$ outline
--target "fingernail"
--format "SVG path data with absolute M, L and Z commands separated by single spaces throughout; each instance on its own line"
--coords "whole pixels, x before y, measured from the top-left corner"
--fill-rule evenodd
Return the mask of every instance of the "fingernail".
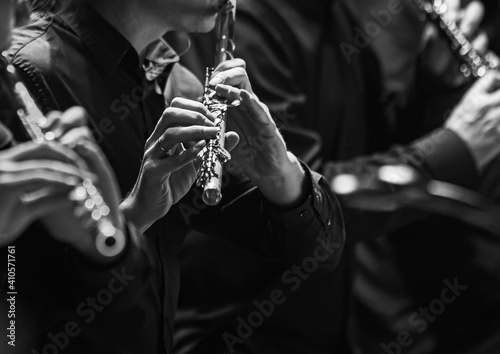
M 91 151 L 90 147 L 86 141 L 81 141 L 77 143 L 75 149 L 80 155 L 85 156 L 91 153 Z
M 219 130 L 219 128 L 217 127 L 206 127 L 208 128 L 204 128 L 203 132 L 204 132 L 205 137 L 209 138 L 213 138 L 218 134 Z
M 214 86 L 216 86 L 223 83 L 224 80 L 221 77 L 217 76 L 213 78 L 209 81 L 209 85 Z
M 213 123 L 217 118 L 217 117 L 214 113 L 210 112 L 207 115 L 208 119 L 209 117 L 208 121 L 212 124 L 209 125 L 213 125 Z
M 206 145 L 206 141 L 202 140 L 204 141 L 201 141 L 196 144 L 196 148 L 194 149 L 199 150 L 200 150 L 204 148 Z
M 205 119 L 205 125 L 209 126 L 210 127 L 214 127 L 215 125 L 214 121 L 215 121 L 216 118 L 215 115 L 211 114 L 210 117 L 212 119 Z

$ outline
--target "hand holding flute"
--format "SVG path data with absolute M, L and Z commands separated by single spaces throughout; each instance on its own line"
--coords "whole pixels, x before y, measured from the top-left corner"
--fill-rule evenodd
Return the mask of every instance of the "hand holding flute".
M 293 205 L 309 192 L 304 190 L 305 174 L 298 160 L 291 152 L 287 151 L 286 144 L 273 119 L 267 106 L 261 102 L 253 92 L 245 67 L 245 62 L 240 59 L 233 59 L 220 64 L 215 70 L 210 84 L 214 86 L 218 95 L 225 98 L 230 102 L 239 102 L 239 106 L 228 109 L 227 130 L 239 136 L 239 145 L 231 151 L 232 162 L 230 163 L 233 170 L 238 170 L 251 179 L 267 199 L 273 203 L 282 207 L 287 207 Z
M 87 180 L 92 180 L 94 185 L 102 191 L 100 195 L 110 209 L 108 217 L 121 234 L 125 234 L 124 219 L 118 208 L 119 194 L 115 180 L 110 168 L 101 151 L 93 141 L 89 129 L 84 126 L 86 118 L 84 110 L 73 108 L 64 113 L 52 112 L 47 116 L 46 125 L 51 127 L 56 142 L 49 144 L 42 144 L 35 142 L 20 143 L 9 149 L 0 152 L 0 195 L 3 202 L 0 208 L 0 247 L 13 243 L 34 220 L 41 220 L 53 238 L 74 248 L 88 259 L 101 264 L 113 261 L 124 249 L 124 244 L 120 245 L 120 250 L 112 255 L 104 254 L 98 249 L 89 211 L 85 206 L 78 203 L 70 197 Z

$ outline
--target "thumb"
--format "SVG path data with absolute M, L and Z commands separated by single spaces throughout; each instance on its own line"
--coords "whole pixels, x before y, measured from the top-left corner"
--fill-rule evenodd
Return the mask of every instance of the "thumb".
M 225 147 L 227 151 L 231 152 L 238 144 L 240 139 L 239 135 L 235 132 L 227 132 L 225 138 Z

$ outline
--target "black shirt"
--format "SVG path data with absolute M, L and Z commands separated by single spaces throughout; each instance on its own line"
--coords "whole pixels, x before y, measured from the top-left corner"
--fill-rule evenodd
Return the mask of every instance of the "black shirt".
M 355 353 L 385 353 L 382 343 L 389 345 L 388 351 L 398 352 L 393 344 L 404 331 L 410 332 L 413 345 L 403 347 L 403 352 L 421 353 L 446 348 L 453 353 L 465 349 L 470 337 L 466 335 L 451 339 L 455 333 L 474 333 L 475 342 L 467 345 L 471 354 L 482 345 L 493 348 L 498 338 L 493 323 L 500 304 L 495 298 L 498 291 L 498 261 L 492 256 L 499 246 L 480 237 L 458 221 L 423 214 L 413 210 L 374 213 L 349 209 L 347 202 L 343 207 L 348 238 L 342 261 L 334 272 L 302 282 L 300 289 L 290 295 L 287 301 L 243 342 L 235 345 L 236 353 L 344 353 L 348 333 Z M 323 138 L 321 169 L 328 180 L 341 173 L 359 173 L 387 164 L 410 164 L 424 175 L 470 188 L 478 188 L 479 176 L 469 151 L 459 137 L 451 131 L 440 128 L 431 135 L 430 130 L 442 126 L 444 119 L 425 123 L 419 105 L 404 113 L 396 106 L 388 106 L 381 86 L 380 68 L 371 46 L 355 47 L 357 28 L 364 30 L 365 22 L 358 22 L 347 1 L 333 0 L 254 0 L 239 2 L 236 29 L 236 54 L 245 60 L 254 91 L 272 108 L 278 121 L 288 118 L 290 124 L 313 130 Z M 221 334 L 236 331 L 239 325 L 238 316 L 245 318 L 255 310 L 254 300 L 265 299 L 268 292 L 275 287 L 289 288 L 280 280 L 285 269 L 265 260 L 237 253 L 227 245 L 210 243 L 205 239 L 193 238 L 183 253 L 183 278 L 192 285 L 192 291 L 181 292 L 176 338 L 178 353 L 229 353 Z M 408 318 L 422 306 L 427 306 L 446 286 L 443 280 L 456 278 L 464 279 L 464 285 L 475 284 L 474 290 L 464 294 L 422 332 L 423 325 L 415 325 Z M 220 274 L 221 282 L 244 272 L 235 262 L 243 257 L 253 266 L 243 278 L 254 280 L 225 289 L 218 294 L 209 291 L 214 280 L 204 282 L 195 276 L 201 272 Z M 195 51 L 186 60 L 194 69 L 200 61 L 211 62 L 214 45 L 196 37 L 193 42 Z M 482 189 L 498 197 L 498 172 L 498 160 L 489 167 L 491 173 Z M 210 257 L 198 257 L 206 247 L 213 247 L 212 253 L 225 260 L 223 266 Z M 408 145 L 380 151 L 409 136 L 413 136 Z M 341 46 L 344 42 L 356 50 L 347 58 Z M 486 319 L 478 330 L 480 312 Z M 480 311 L 473 313 L 479 303 L 484 303 Z M 222 296 L 230 300 L 225 303 L 217 301 Z M 488 247 L 490 256 L 484 257 Z M 394 5 L 396 1 L 384 2 Z
M 124 38 L 91 8 L 83 4 L 78 9 L 71 9 L 57 16 L 36 14 L 29 25 L 15 33 L 11 51 L 13 62 L 22 71 L 44 110 L 63 109 L 76 105 L 85 107 L 92 118 L 90 124 L 100 145 L 107 156 L 118 178 L 124 196 L 131 190 L 138 175 L 146 139 L 152 132 L 166 105 L 175 97 L 198 98 L 202 92 L 201 83 L 188 71 L 176 62 L 177 55 L 161 40 L 153 47 L 146 66 L 139 62 L 138 55 Z M 152 226 L 146 234 L 154 252 L 155 264 L 150 281 L 153 289 L 140 301 L 151 307 L 149 311 L 140 311 L 124 325 L 137 326 L 148 331 L 148 335 L 125 334 L 119 343 L 113 342 L 109 346 L 116 345 L 115 353 L 138 352 L 125 348 L 127 343 L 142 343 L 140 353 L 168 353 L 172 345 L 173 322 L 179 288 L 179 267 L 177 253 L 189 229 L 198 228 L 209 234 L 223 236 L 247 250 L 290 264 L 299 264 L 312 253 L 318 245 L 316 237 L 343 245 L 342 219 L 335 200 L 322 176 L 308 172 L 311 195 L 297 208 L 287 211 L 279 210 L 265 200 L 249 181 L 234 177 L 223 193 L 223 202 L 216 208 L 200 207 L 199 194 L 195 188 L 163 219 Z M 337 264 L 340 251 L 319 265 L 318 272 L 331 270 Z M 152 68 L 147 73 L 144 67 Z M 161 65 L 163 70 L 155 70 Z

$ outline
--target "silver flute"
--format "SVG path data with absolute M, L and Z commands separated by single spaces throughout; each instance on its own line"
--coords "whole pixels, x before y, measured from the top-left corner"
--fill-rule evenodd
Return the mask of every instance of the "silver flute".
M 215 88 L 210 86 L 209 82 L 213 74 L 214 68 L 207 68 L 206 72 L 205 89 L 203 97 L 203 103 L 216 118 L 215 123 L 219 130 L 216 138 L 209 141 L 200 154 L 202 162 L 201 168 L 198 173 L 196 185 L 203 188 L 202 199 L 208 205 L 216 205 L 222 200 L 222 181 L 223 165 L 230 160 L 230 154 L 224 149 L 226 126 L 226 115 L 229 105 L 226 99 L 220 97 L 215 93 Z M 233 53 L 235 48 L 234 41 L 234 30 L 236 10 L 236 0 L 227 0 L 223 7 L 219 13 L 216 26 L 216 36 L 217 38 L 215 60 L 215 67 L 225 61 L 233 58 Z
M 90 222 L 86 226 L 91 233 L 95 236 L 95 244 L 96 248 L 101 255 L 107 257 L 112 257 L 118 255 L 124 248 L 126 243 L 124 234 L 120 229 L 116 227 L 109 217 L 111 211 L 98 189 L 89 178 L 85 178 L 82 183 L 70 192 L 68 198 L 84 208 L 90 214 Z M 55 141 L 55 134 L 50 131 L 44 131 L 43 126 L 46 121 L 45 117 L 38 107 L 24 84 L 20 79 L 15 67 L 5 62 L 4 66 L 7 73 L 1 77 L 7 78 L 10 82 L 13 98 L 15 101 L 14 105 L 17 115 L 21 121 L 27 132 L 33 141 L 40 144 L 53 144 Z M 7 59 L 0 55 L 0 60 L 5 60 Z
M 431 22 L 435 24 L 449 42 L 452 50 L 461 63 L 460 70 L 465 77 L 478 78 L 483 77 L 489 70 L 498 68 L 499 64 L 498 58 L 494 53 L 490 52 L 482 55 L 475 50 L 472 44 L 466 37 L 453 20 L 448 16 L 446 3 L 442 0 L 426 1 L 428 0 L 414 0 L 415 4 L 418 8 L 427 18 Z

